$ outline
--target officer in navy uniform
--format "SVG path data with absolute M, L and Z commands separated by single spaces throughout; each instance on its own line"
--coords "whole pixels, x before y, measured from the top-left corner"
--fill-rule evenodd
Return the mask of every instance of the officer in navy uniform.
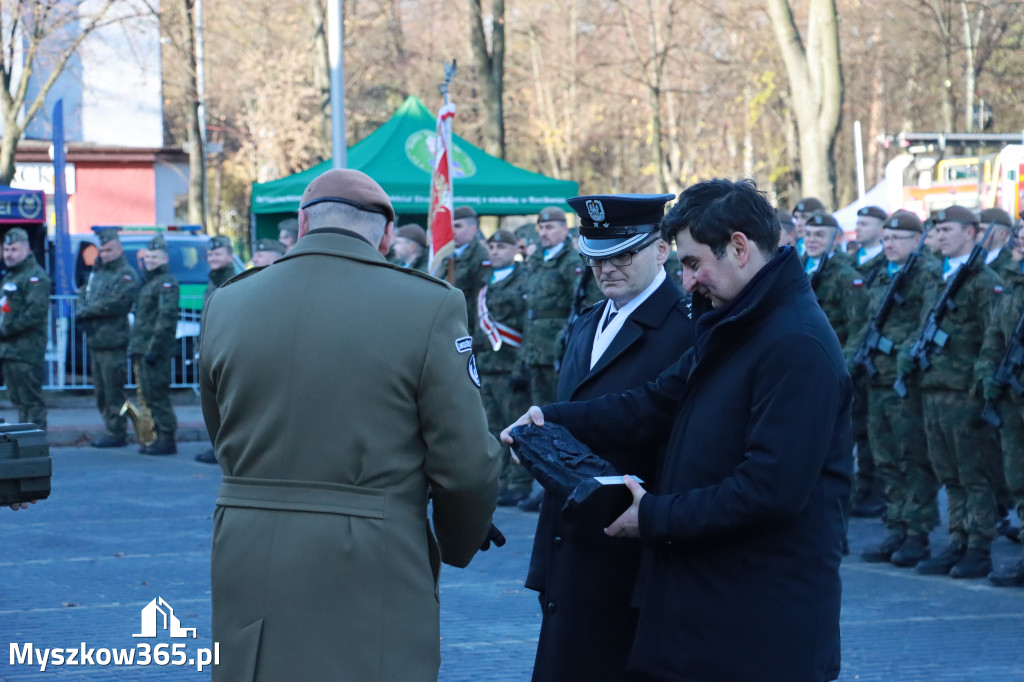
M 661 238 L 659 225 L 668 195 L 609 195 L 576 197 L 567 201 L 580 216 L 579 254 L 590 268 L 606 299 L 588 308 L 571 326 L 557 385 L 557 401 L 585 400 L 634 388 L 654 378 L 693 345 L 694 331 L 687 297 L 666 275 L 664 268 L 671 246 Z M 641 542 L 607 537 L 597 521 L 569 523 L 559 514 L 564 501 L 550 494 L 543 497 L 526 586 L 539 592 L 543 615 L 533 680 L 632 680 L 626 666 L 636 626 L 637 611 L 629 606 L 641 556 Z M 658 452 L 651 451 L 597 451 L 621 472 L 633 474 L 653 483 Z

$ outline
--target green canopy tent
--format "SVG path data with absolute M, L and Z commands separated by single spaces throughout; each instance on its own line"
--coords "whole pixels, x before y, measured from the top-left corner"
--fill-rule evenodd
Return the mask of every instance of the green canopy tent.
M 424 225 L 429 203 L 429 192 L 436 124 L 436 117 L 416 96 L 410 96 L 384 125 L 348 150 L 348 167 L 363 171 L 375 179 L 388 193 L 396 212 L 406 220 L 419 219 Z M 578 194 L 578 183 L 570 181 L 557 180 L 519 168 L 486 153 L 457 135 L 453 135 L 454 146 L 452 176 L 455 206 L 472 206 L 480 215 L 526 215 L 538 213 L 544 207 L 555 205 L 568 210 L 566 199 Z M 295 217 L 302 192 L 311 180 L 332 167 L 329 160 L 298 173 L 275 181 L 253 184 L 251 206 L 254 239 L 276 237 L 278 221 Z

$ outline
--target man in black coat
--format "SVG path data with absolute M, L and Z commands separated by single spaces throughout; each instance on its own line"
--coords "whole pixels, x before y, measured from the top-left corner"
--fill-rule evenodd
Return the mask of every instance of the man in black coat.
M 660 237 L 659 224 L 671 195 L 578 196 L 567 201 L 580 216 L 580 253 L 607 299 L 590 307 L 571 327 L 557 383 L 558 401 L 586 400 L 636 387 L 654 378 L 693 345 L 693 326 L 686 297 L 666 275 L 664 268 L 671 246 Z M 643 547 L 638 541 L 610 538 L 603 533 L 602 524 L 590 518 L 568 523 L 560 513 L 565 500 L 548 493 L 542 503 L 526 587 L 539 591 L 543 618 L 533 676 L 535 682 L 622 681 L 631 679 L 627 667 L 638 611 L 630 605 Z M 598 446 L 594 451 L 624 473 L 633 474 L 650 483 L 656 472 L 657 448 L 610 449 Z
M 712 180 L 689 187 L 662 222 L 663 237 L 675 237 L 688 291 L 693 294 L 696 346 L 654 381 L 628 392 L 583 402 L 563 402 L 532 410 L 519 421 L 541 423 L 546 419 L 566 426 L 589 444 L 610 448 L 655 448 L 668 442 L 652 493 L 627 477 L 634 503 L 605 530 L 612 537 L 641 538 L 646 554 L 637 597 L 641 611 L 629 666 L 654 680 L 794 682 L 836 679 L 840 669 L 840 560 L 852 476 L 851 383 L 837 338 L 817 303 L 793 248 L 777 249 L 779 225 L 773 209 L 751 182 Z

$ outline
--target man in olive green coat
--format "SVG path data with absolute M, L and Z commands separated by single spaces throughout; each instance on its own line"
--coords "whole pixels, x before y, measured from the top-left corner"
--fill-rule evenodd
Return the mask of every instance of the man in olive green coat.
M 374 180 L 355 170 L 329 170 L 310 183 L 300 199 L 298 245 L 270 268 L 251 271 L 218 290 L 209 302 L 200 355 L 200 392 L 204 415 L 224 476 L 215 513 L 211 562 L 214 640 L 220 643 L 220 665 L 213 669 L 213 680 L 391 680 L 409 682 L 436 680 L 440 663 L 438 582 L 441 563 L 467 566 L 487 534 L 497 492 L 499 449 L 487 429 L 461 292 L 446 283 L 385 261 L 394 231 L 394 213 L 387 196 Z M 433 489 L 433 533 L 428 522 L 428 491 Z
M 917 564 L 917 572 L 928 575 L 949 575 L 955 578 L 978 578 L 987 576 L 992 569 L 991 545 L 996 536 L 998 459 L 1000 455 L 998 437 L 994 430 L 978 422 L 982 406 L 981 377 L 975 375 L 975 367 L 989 320 L 1003 292 L 1004 281 L 985 264 L 983 256 L 966 270 L 963 284 L 952 300 L 956 306 L 944 314 L 939 328 L 949 336 L 939 352 L 929 351 L 929 368 L 923 371 L 908 352 L 922 328 L 905 341 L 897 358 L 897 371 L 902 376 L 918 373 L 923 396 L 923 411 L 929 458 L 939 483 L 945 486 L 949 505 L 949 544 L 940 554 Z M 925 292 L 923 311 L 923 323 L 951 280 L 967 263 L 974 248 L 979 222 L 973 212 L 965 207 L 953 206 L 936 213 L 934 229 L 944 258 L 942 281 L 936 282 Z
M 126 444 L 126 417 L 119 415 L 126 398 L 125 387 L 127 379 L 127 351 L 129 340 L 128 314 L 136 300 L 140 286 L 140 279 L 136 271 L 126 262 L 116 228 L 99 231 L 99 256 L 95 262 L 86 285 L 79 290 L 75 314 L 77 324 L 85 330 L 97 405 L 107 431 L 104 435 L 92 441 L 89 445 L 99 448 L 121 447 Z
M 175 437 L 177 421 L 170 399 L 172 359 L 176 343 L 176 329 L 179 316 L 179 287 L 177 281 L 170 272 L 167 264 L 169 260 L 166 241 L 158 235 L 148 242 L 143 259 L 146 271 L 144 284 L 140 288 L 135 308 L 135 319 L 130 338 L 134 366 L 138 368 L 139 393 L 152 414 L 156 439 L 152 444 L 140 448 L 139 453 L 151 455 L 167 455 L 176 453 Z
M 47 411 L 42 392 L 42 380 L 47 338 L 47 329 L 51 280 L 37 262 L 31 251 L 27 233 L 23 228 L 10 228 L 4 237 L 3 256 L 8 272 L 2 283 L 3 292 L 0 301 L 0 364 L 11 401 L 18 411 L 18 421 L 23 423 L 32 422 L 45 431 L 47 427 Z

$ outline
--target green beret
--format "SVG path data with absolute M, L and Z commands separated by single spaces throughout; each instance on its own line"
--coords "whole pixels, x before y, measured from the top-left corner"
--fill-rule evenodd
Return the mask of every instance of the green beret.
M 149 250 L 161 250 L 167 252 L 168 250 L 168 246 L 166 240 L 160 235 L 155 236 L 147 243 L 146 248 Z
M 220 248 L 231 248 L 232 246 L 230 239 L 226 236 L 222 235 L 218 235 L 211 237 L 208 247 L 209 251 Z
M 119 239 L 118 229 L 110 228 L 98 231 L 97 234 L 98 239 L 101 244 L 105 244 Z
M 275 239 L 262 239 L 258 240 L 253 252 L 270 251 L 283 255 L 286 250 L 284 245 L 279 241 Z
M 7 245 L 19 242 L 27 242 L 29 239 L 28 234 L 23 228 L 15 227 L 7 231 L 4 238 L 4 244 Z

